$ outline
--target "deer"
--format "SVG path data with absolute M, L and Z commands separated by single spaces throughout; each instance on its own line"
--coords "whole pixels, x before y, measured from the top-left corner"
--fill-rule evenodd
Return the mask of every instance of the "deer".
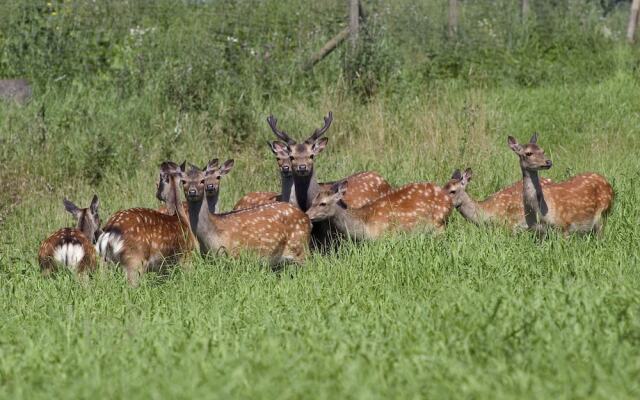
M 235 204 L 234 209 L 240 209 L 262 204 L 278 201 L 290 202 L 304 211 L 308 209 L 315 195 L 321 190 L 330 188 L 335 182 L 323 183 L 317 182 L 314 166 L 314 158 L 325 149 L 328 139 L 322 136 L 327 132 L 333 120 L 332 111 L 324 119 L 324 125 L 314 131 L 312 135 L 300 143 L 288 134 L 277 127 L 277 120 L 272 114 L 267 118 L 267 122 L 272 131 L 280 140 L 268 143 L 272 152 L 276 157 L 281 177 L 281 193 L 269 192 L 255 192 L 247 194 Z M 380 196 L 390 191 L 391 187 L 381 175 L 374 171 L 367 171 L 351 175 L 343 179 L 349 182 L 350 190 L 344 201 L 352 207 L 359 207 Z
M 457 169 L 453 173 L 451 179 L 443 186 L 443 190 L 452 198 L 453 205 L 465 219 L 477 225 L 481 225 L 487 223 L 492 223 L 503 224 L 514 229 L 518 229 L 527 228 L 524 213 L 522 198 L 522 181 L 519 181 L 489 196 L 485 199 L 481 201 L 476 201 L 466 192 L 466 188 L 472 177 L 472 168 L 468 168 L 463 172 Z M 540 182 L 543 186 L 552 182 L 550 179 L 542 178 Z
M 307 216 L 300 210 L 289 203 L 277 202 L 246 209 L 222 213 L 214 212 L 218 200 L 221 178 L 229 173 L 234 164 L 233 160 L 227 160 L 220 168 L 214 158 L 203 170 L 194 166 L 183 176 L 183 189 L 189 205 L 189 214 L 191 229 L 201 245 L 201 253 L 217 253 L 223 251 L 236 258 L 242 251 L 252 251 L 262 257 L 266 257 L 271 265 L 292 262 L 300 264 L 304 263 L 310 236 L 311 224 Z
M 168 210 L 166 214 L 153 209 L 141 208 L 134 208 L 118 211 L 105 224 L 102 235 L 98 239 L 96 246 L 101 257 L 106 261 L 120 264 L 123 268 L 130 286 L 137 286 L 141 275 L 148 271 L 161 271 L 165 266 L 174 265 L 186 259 L 192 250 L 198 246 L 197 240 L 191 231 L 188 216 L 180 201 L 180 185 L 185 165 L 180 166 L 170 161 L 161 163 L 156 197 L 167 204 Z
M 538 134 L 534 133 L 529 142 L 523 145 L 519 144 L 513 136 L 508 136 L 508 144 L 511 150 L 518 156 L 523 179 L 523 201 L 524 215 L 528 229 L 533 230 L 538 233 L 545 233 L 548 227 L 554 227 L 559 229 L 565 237 L 572 233 L 594 233 L 598 236 L 602 235 L 604 219 L 611 210 L 614 198 L 614 192 L 612 187 L 604 177 L 596 173 L 582 173 L 562 182 L 550 183 L 543 186 L 538 175 L 539 170 L 549 170 L 553 164 L 551 160 L 547 158 L 543 149 L 537 144 Z
M 93 244 L 101 232 L 100 228 L 101 222 L 98 212 L 99 204 L 98 196 L 94 195 L 89 208 L 80 208 L 66 198 L 63 199 L 64 208 L 76 219 L 76 228 L 64 228 L 57 231 L 44 240 L 39 247 L 38 260 L 43 275 L 47 276 L 56 271 L 61 264 L 79 276 L 84 276 L 96 270 L 97 264 L 96 252 Z
M 342 201 L 349 189 L 348 181 L 342 181 L 333 185 L 330 189 L 319 192 L 314 199 L 311 207 L 306 211 L 311 221 L 320 221 L 329 219 L 336 228 L 344 234 L 357 241 L 376 239 L 387 233 L 397 231 L 412 231 L 422 227 L 426 227 L 438 233 L 443 231 L 447 220 L 453 209 L 452 201 L 445 191 L 433 183 L 411 183 L 398 188 L 359 208 L 350 208 Z

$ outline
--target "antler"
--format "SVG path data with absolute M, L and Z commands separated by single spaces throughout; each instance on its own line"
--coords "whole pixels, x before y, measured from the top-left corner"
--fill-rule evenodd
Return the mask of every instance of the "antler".
M 330 126 L 332 122 L 332 113 L 330 110 L 328 114 L 324 119 L 324 125 L 322 128 L 316 129 L 309 139 L 307 139 L 307 141 L 312 142 L 316 140 L 322 136 L 328 129 Z
M 271 129 L 276 136 L 290 145 L 296 144 L 296 141 L 289 136 L 286 132 L 282 131 L 277 128 L 277 119 L 271 114 L 267 119 L 267 121 Z

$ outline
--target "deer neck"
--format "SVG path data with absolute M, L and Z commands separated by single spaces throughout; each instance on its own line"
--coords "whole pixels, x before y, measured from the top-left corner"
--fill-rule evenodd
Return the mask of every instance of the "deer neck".
M 208 196 L 205 194 L 206 201 L 204 201 L 210 214 L 216 214 L 218 211 L 218 199 L 219 194 L 217 191 L 214 195 Z
M 533 227 L 538 224 L 538 214 L 542 219 L 547 215 L 548 209 L 540 183 L 538 173 L 537 171 L 530 171 L 522 168 L 523 178 L 523 202 L 526 222 L 528 227 Z
M 208 240 L 208 234 L 211 230 L 213 225 L 209 217 L 210 213 L 209 208 L 209 202 L 205 200 L 206 196 L 203 196 L 203 198 L 199 200 L 189 202 L 189 220 L 192 233 L 194 234 L 200 246 L 201 253 L 206 253 L 206 249 L 209 249 Z M 215 203 L 213 207 L 215 208 Z
M 461 199 L 461 204 L 457 208 L 458 210 L 464 218 L 476 224 L 480 224 L 486 219 L 482 207 L 465 192 L 460 193 Z
M 79 220 L 76 226 L 76 229 L 80 230 L 84 235 L 87 239 L 89 239 L 92 243 L 95 242 L 95 237 L 94 239 L 95 233 L 93 228 L 92 230 L 92 224 L 88 223 L 87 222 L 85 216 L 87 214 L 83 214 L 82 218 Z M 89 213 L 88 209 L 85 213 Z
M 290 202 L 292 195 L 295 197 L 294 183 L 294 179 L 292 174 L 281 174 L 281 202 Z
M 180 194 L 179 183 L 175 178 L 171 183 L 171 189 L 168 197 L 166 203 L 168 209 L 171 215 L 175 215 L 178 220 L 180 224 L 186 231 L 189 237 L 189 240 L 194 244 L 196 243 L 196 239 L 194 234 L 192 231 L 189 216 L 185 213 L 184 208 L 182 204 L 180 198 Z
M 309 208 L 313 199 L 318 193 L 320 191 L 320 187 L 316 179 L 315 169 L 312 169 L 311 173 L 306 176 L 293 175 L 293 180 L 295 195 L 290 199 L 295 201 L 294 205 L 297 205 L 302 211 L 306 212 Z
M 334 215 L 331 219 L 331 221 L 336 227 L 340 231 L 350 237 L 359 240 L 365 239 L 368 236 L 367 231 L 367 227 L 365 222 L 370 213 L 365 209 L 349 209 L 341 205 L 338 205 Z

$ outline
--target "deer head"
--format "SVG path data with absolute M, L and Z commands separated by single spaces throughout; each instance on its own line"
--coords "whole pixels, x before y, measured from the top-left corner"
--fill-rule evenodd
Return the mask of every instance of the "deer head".
M 453 207 L 460 207 L 463 201 L 463 197 L 466 190 L 467 185 L 471 179 L 472 175 L 472 171 L 471 168 L 467 168 L 463 173 L 457 169 L 454 171 L 450 181 L 442 188 L 451 198 L 453 202 Z
M 325 118 L 323 127 L 315 130 L 312 135 L 303 142 L 299 143 L 285 132 L 277 129 L 277 119 L 272 115 L 268 117 L 267 121 L 273 132 L 282 141 L 275 141 L 270 144 L 272 150 L 278 159 L 279 165 L 282 171 L 287 168 L 286 160 L 289 160 L 290 167 L 295 175 L 302 176 L 307 176 L 311 174 L 313 170 L 314 157 L 321 153 L 326 146 L 328 139 L 321 137 L 326 133 L 332 122 L 332 113 L 330 112 Z
M 319 192 L 313 200 L 311 207 L 306 212 L 309 218 L 313 221 L 325 220 L 334 216 L 338 207 L 344 207 L 342 200 L 347 190 L 347 181 L 342 181 L 334 184 L 330 189 Z
M 98 213 L 99 203 L 98 195 L 94 195 L 91 203 L 88 208 L 80 208 L 66 198 L 63 199 L 63 203 L 66 210 L 73 215 L 77 222 L 76 227 L 78 229 L 90 240 L 95 243 L 98 237 L 102 232 L 101 227 L 101 221 Z
M 219 192 L 220 180 L 224 175 L 228 174 L 235 164 L 233 159 L 226 160 L 224 164 L 217 169 L 217 159 L 214 159 L 215 163 L 210 162 L 204 170 L 204 180 L 205 190 L 207 197 L 212 197 L 217 196 Z
M 543 149 L 537 145 L 537 133 L 534 133 L 528 144 L 523 145 L 519 144 L 513 136 L 508 136 L 508 145 L 519 157 L 520 161 L 520 165 L 523 170 L 532 171 L 545 170 L 552 167 L 552 161 L 546 157 Z
M 179 199 L 177 197 L 177 193 L 175 189 L 177 186 L 184 172 L 186 162 L 183 162 L 181 166 L 171 161 L 165 161 L 160 166 L 159 180 L 157 186 L 156 198 L 168 204 L 178 204 Z

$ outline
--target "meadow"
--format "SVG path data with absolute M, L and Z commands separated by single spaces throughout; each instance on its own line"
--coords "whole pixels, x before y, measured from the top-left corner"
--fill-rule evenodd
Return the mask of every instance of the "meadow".
M 315 76 L 269 87 L 255 85 L 255 73 L 247 87 L 230 83 L 167 91 L 158 78 L 146 80 L 137 90 L 122 89 L 114 75 L 55 80 L 55 76 L 41 78 L 27 107 L 0 103 L 0 398 L 355 398 L 640 398 L 640 158 L 640 85 L 637 49 L 611 44 L 598 56 L 606 65 L 585 56 L 566 70 L 550 62 L 535 84 L 510 80 L 473 82 L 474 76 L 419 78 L 405 70 L 381 80 L 378 93 L 363 100 L 341 71 L 341 61 L 329 61 Z M 265 142 L 274 138 L 265 120 L 273 112 L 282 128 L 297 138 L 311 133 L 330 109 L 334 115 L 327 148 L 315 161 L 319 180 L 329 182 L 362 170 L 377 170 L 394 185 L 422 180 L 445 184 L 454 169 L 472 167 L 475 173 L 467 191 L 478 200 L 521 178 L 517 157 L 507 148 L 507 134 L 526 141 L 534 131 L 555 166 L 541 175 L 560 181 L 585 170 L 603 174 L 616 190 L 615 206 L 605 226 L 604 237 L 552 235 L 540 242 L 529 232 L 514 233 L 501 227 L 478 227 L 467 222 L 455 211 L 443 235 L 415 234 L 394 236 L 363 244 L 346 242 L 329 255 L 312 254 L 306 265 L 276 272 L 249 255 L 240 259 L 195 255 L 190 262 L 166 275 L 146 274 L 138 288 L 132 290 L 119 269 L 105 266 L 83 285 L 67 272 L 50 279 L 41 278 L 35 256 L 41 239 L 73 221 L 62 205 L 63 195 L 86 207 L 94 192 L 100 196 L 103 221 L 116 210 L 135 206 L 156 207 L 155 186 L 160 162 L 169 159 L 203 165 L 211 158 L 235 158 L 235 167 L 221 183 L 221 210 L 228 210 L 246 191 L 279 189 L 276 161 Z M 558 79 L 557 71 L 581 73 Z M 485 64 L 488 77 L 500 75 Z M 244 97 L 227 96 L 238 89 Z

